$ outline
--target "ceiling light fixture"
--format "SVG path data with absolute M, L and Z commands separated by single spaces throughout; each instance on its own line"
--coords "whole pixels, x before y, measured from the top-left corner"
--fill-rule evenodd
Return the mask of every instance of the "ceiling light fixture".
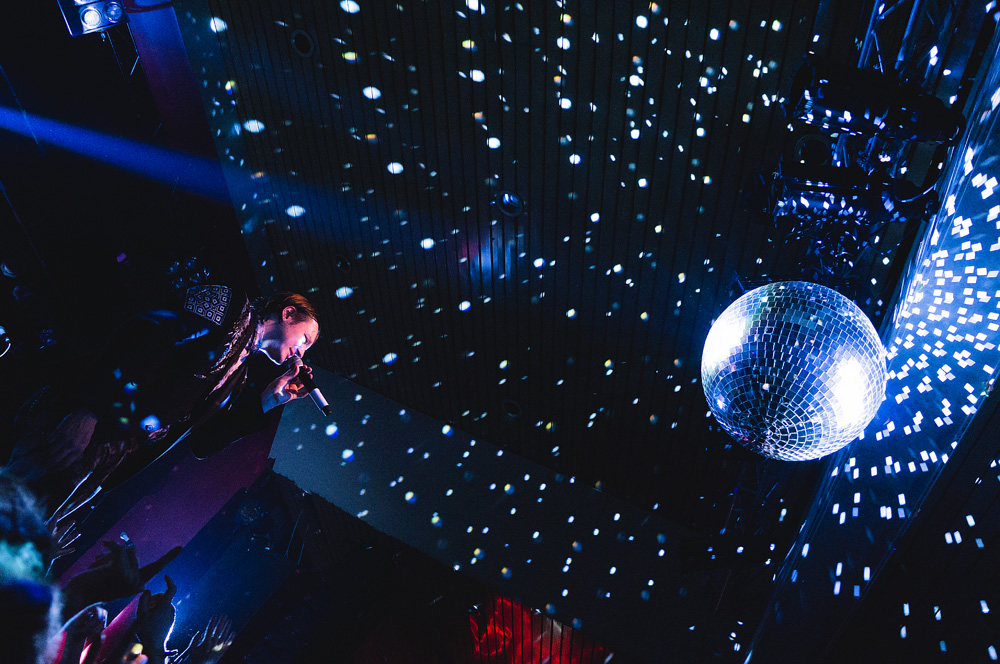
M 501 213 L 509 217 L 515 217 L 520 215 L 524 209 L 524 202 L 522 198 L 514 192 L 506 190 L 502 190 L 495 196 L 494 203 Z
M 58 0 L 60 9 L 71 36 L 77 36 L 97 32 L 102 32 L 115 25 L 123 22 L 127 19 L 124 4 L 118 0 Z

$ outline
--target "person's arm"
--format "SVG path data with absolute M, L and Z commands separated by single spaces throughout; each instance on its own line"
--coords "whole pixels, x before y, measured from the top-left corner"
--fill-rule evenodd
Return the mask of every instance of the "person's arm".
M 240 438 L 272 426 L 280 416 L 282 406 L 290 401 L 304 397 L 308 395 L 301 381 L 297 379 L 298 365 L 293 365 L 286 371 L 273 378 L 273 370 L 268 372 L 269 367 L 263 364 L 267 360 L 255 360 L 261 364 L 250 369 L 247 382 L 239 396 L 205 421 L 199 424 L 188 436 L 190 448 L 197 458 L 204 459 L 220 451 Z M 306 371 L 311 374 L 311 370 L 306 366 Z
M 162 593 L 154 595 L 147 589 L 141 593 L 136 613 L 135 634 L 137 641 L 143 645 L 142 651 L 148 658 L 149 664 L 164 664 L 169 656 L 177 653 L 166 649 L 166 642 L 174 622 L 176 613 L 171 601 L 178 590 L 169 575 L 165 575 L 166 591 Z
M 94 605 L 85 608 L 71 618 L 63 628 L 65 636 L 61 654 L 57 664 L 80 664 L 83 652 L 89 641 L 90 647 L 84 664 L 93 664 L 97 661 L 97 657 L 102 641 L 102 632 L 107 624 L 107 612 L 105 608 L 99 605 Z
M 199 631 L 195 633 L 186 649 L 179 654 L 170 658 L 169 664 L 216 664 L 222 657 L 235 638 L 236 633 L 232 625 L 232 621 L 225 616 L 212 616 L 204 632 Z
M 146 583 L 160 572 L 181 553 L 182 547 L 175 547 L 155 561 L 140 568 L 133 544 L 128 541 L 123 543 L 104 541 L 106 552 L 99 555 L 88 569 L 70 579 L 64 589 L 65 611 L 74 613 L 86 606 L 98 602 L 105 602 L 130 596 L 141 592 Z
M 90 442 L 98 422 L 98 416 L 87 408 L 78 408 L 65 416 L 52 432 L 39 439 L 27 438 L 16 445 L 6 466 L 6 471 L 16 476 L 24 478 L 32 478 L 43 472 L 64 470 L 79 459 Z
M 298 377 L 300 370 L 304 370 L 311 378 L 312 371 L 309 367 L 301 364 L 301 359 L 296 363 L 292 363 L 289 369 L 269 383 L 261 393 L 260 399 L 262 408 L 264 412 L 285 404 L 292 400 L 307 396 L 308 392 L 303 383 Z
M 95 417 L 104 431 L 115 430 L 127 435 L 148 432 L 149 423 L 145 418 L 155 414 L 164 394 L 169 392 L 169 386 L 164 384 L 164 377 L 171 375 L 176 361 L 176 347 L 179 339 L 197 334 L 199 330 L 188 330 L 187 319 L 172 311 L 156 310 L 128 319 L 117 328 L 105 346 L 89 364 L 72 378 L 70 401 Z

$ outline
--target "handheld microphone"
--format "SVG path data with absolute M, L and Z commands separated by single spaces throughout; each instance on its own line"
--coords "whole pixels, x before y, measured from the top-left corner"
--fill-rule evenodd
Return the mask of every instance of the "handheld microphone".
M 322 393 L 306 370 L 300 357 L 295 356 L 294 362 L 299 366 L 299 371 L 297 375 L 298 380 L 301 381 L 317 408 L 327 416 L 332 415 L 332 409 L 326 400 Z

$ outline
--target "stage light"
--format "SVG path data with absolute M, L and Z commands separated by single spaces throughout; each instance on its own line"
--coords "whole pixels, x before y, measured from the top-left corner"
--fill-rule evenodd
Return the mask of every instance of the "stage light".
M 3 357 L 12 348 L 12 343 L 8 336 L 4 327 L 0 325 L 0 357 Z
M 524 211 L 524 201 L 519 195 L 513 192 L 504 190 L 498 193 L 494 199 L 494 203 L 504 216 L 514 217 L 518 216 Z
M 947 106 L 938 98 L 925 93 L 914 85 L 902 83 L 878 72 L 839 65 L 828 61 L 814 54 L 807 54 L 803 65 L 795 76 L 789 98 L 789 113 L 792 118 L 828 131 L 862 135 L 875 135 L 890 139 L 945 144 L 954 144 L 964 128 L 966 122 L 959 110 Z
M 118 0 L 59 0 L 59 5 L 71 37 L 96 32 L 101 32 L 117 24 L 125 21 L 127 17 L 123 3 Z
M 107 19 L 112 22 L 118 22 L 124 17 L 124 8 L 118 2 L 110 2 L 105 6 L 105 10 L 104 12 Z

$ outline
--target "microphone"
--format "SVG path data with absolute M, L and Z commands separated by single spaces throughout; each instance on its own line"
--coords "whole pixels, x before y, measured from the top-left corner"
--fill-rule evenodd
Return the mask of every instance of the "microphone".
M 311 377 L 305 369 L 301 358 L 294 355 L 294 362 L 299 368 L 297 378 L 305 387 L 317 408 L 327 416 L 332 415 L 332 409 L 328 403 L 320 390 L 316 385 Z

